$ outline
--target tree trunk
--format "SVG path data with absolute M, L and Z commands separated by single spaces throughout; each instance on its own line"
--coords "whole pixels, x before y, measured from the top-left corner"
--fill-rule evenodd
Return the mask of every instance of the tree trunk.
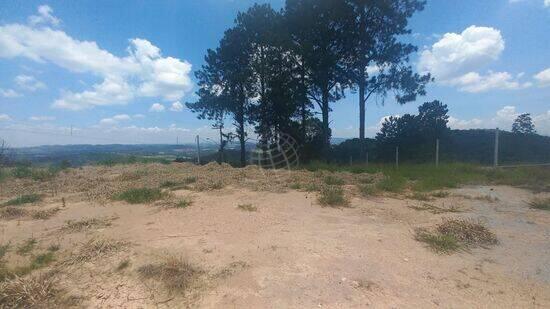
M 242 167 L 244 167 L 246 166 L 246 162 L 245 151 L 246 151 L 245 147 L 245 143 L 244 124 L 244 120 L 243 122 L 239 124 L 239 131 L 240 151 L 240 162 Z
M 328 89 L 324 89 L 322 96 L 322 118 L 323 126 L 322 130 L 323 136 L 323 156 L 326 162 L 330 162 L 330 137 L 329 130 L 330 132 L 329 123 L 329 93 Z
M 365 94 L 365 89 L 364 76 L 362 76 L 359 85 L 359 119 L 360 117 L 359 124 L 359 136 L 360 158 L 365 157 L 366 152 L 365 129 L 365 111 L 366 107 Z

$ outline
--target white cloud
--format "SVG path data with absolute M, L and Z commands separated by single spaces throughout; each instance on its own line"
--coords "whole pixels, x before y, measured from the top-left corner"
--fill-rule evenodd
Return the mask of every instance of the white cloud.
M 29 120 L 34 121 L 51 121 L 55 120 L 55 117 L 49 116 L 33 116 L 29 117 Z
M 38 10 L 38 15 L 33 15 L 28 18 L 30 25 L 48 24 L 55 26 L 59 25 L 61 21 L 59 19 L 52 15 L 53 11 L 48 5 L 42 5 L 38 7 L 37 12 Z
M 0 96 L 7 98 L 15 98 L 23 96 L 15 91 L 16 90 L 10 89 L 4 89 L 0 88 Z
M 502 109 L 498 110 L 493 117 L 485 118 L 460 119 L 450 116 L 448 126 L 455 129 L 490 129 L 499 128 L 505 130 L 510 130 L 514 121 L 521 113 L 517 111 L 515 106 L 504 106 Z M 531 114 L 532 119 L 536 129 L 539 134 L 550 135 L 550 110 L 541 114 Z
M 429 48 L 422 51 L 418 65 L 418 70 L 423 73 L 429 73 L 433 74 L 437 82 L 447 85 L 456 86 L 462 91 L 477 93 L 497 89 L 521 89 L 530 87 L 531 83 L 518 81 L 522 74 L 513 77 L 509 72 L 494 72 L 490 71 L 484 75 L 476 72 L 479 68 L 484 67 L 498 59 L 505 47 L 505 42 L 499 30 L 489 27 L 479 27 L 474 25 L 467 28 L 461 33 L 447 33 Z
M 544 0 L 544 6 L 546 7 L 550 7 L 550 0 Z
M 0 114 L 0 121 L 7 121 L 11 120 L 11 117 L 9 115 L 5 114 Z
M 33 92 L 38 90 L 41 89 L 45 89 L 46 85 L 42 82 L 38 80 L 33 76 L 21 74 L 21 75 L 16 76 L 14 80 L 17 85 L 21 88 L 25 90 Z
M 538 82 L 540 86 L 544 87 L 546 86 L 550 86 L 550 68 L 548 68 L 536 74 L 534 77 Z M 550 0 L 548 0 L 549 1 L 550 3 Z
M 159 103 L 156 103 L 152 104 L 149 110 L 151 112 L 161 112 L 165 110 L 165 106 Z
M 481 75 L 476 72 L 470 72 L 447 82 L 450 85 L 458 86 L 460 90 L 473 93 L 477 93 L 495 89 L 520 89 L 529 87 L 533 84 L 529 82 L 522 83 L 516 79 L 510 74 L 507 72 L 495 72 L 489 71 L 488 75 Z
M 100 77 L 103 81 L 82 92 L 63 91 L 61 97 L 54 101 L 53 107 L 75 110 L 80 110 L 105 105 L 125 104 L 138 97 L 160 97 L 167 101 L 177 101 L 192 90 L 191 69 L 191 64 L 186 61 L 171 57 L 163 57 L 159 48 L 144 39 L 137 38 L 129 40 L 128 55 L 124 57 L 118 57 L 101 48 L 93 41 L 80 41 L 71 37 L 61 30 L 55 30 L 47 26 L 41 27 L 18 24 L 7 24 L 0 27 L 0 58 L 9 58 L 22 57 L 41 63 L 51 63 L 75 73 L 88 73 Z
M 131 118 L 129 115 L 125 114 L 119 114 L 109 118 L 104 118 L 99 121 L 99 124 L 102 125 L 114 125 L 119 123 L 119 122 L 131 120 Z
M 140 119 L 145 118 L 145 115 L 141 114 L 134 114 L 132 117 L 135 119 Z
M 182 111 L 184 107 L 183 104 L 178 101 L 177 101 L 173 103 L 172 104 L 170 108 L 171 111 L 180 112 Z
M 460 34 L 454 33 L 447 33 L 429 49 L 422 51 L 419 63 L 419 71 L 433 73 L 437 79 L 444 80 L 462 75 L 489 63 L 497 59 L 504 49 L 505 43 L 499 30 L 489 27 L 478 27 L 474 25 L 467 28 Z

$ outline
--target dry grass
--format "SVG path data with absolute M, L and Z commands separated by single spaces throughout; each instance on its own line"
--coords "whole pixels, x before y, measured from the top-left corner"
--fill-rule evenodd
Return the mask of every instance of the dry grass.
M 153 264 L 153 263 L 144 265 L 138 268 L 138 272 L 141 278 L 147 280 L 154 280 L 160 283 L 171 293 L 176 292 L 184 294 L 189 289 L 190 289 L 203 271 L 182 258 L 172 257 L 165 258 L 164 262 Z
M 65 291 L 59 285 L 57 281 L 52 276 L 45 274 L 37 276 L 15 277 L 0 284 L 0 308 L 55 308 L 70 306 Z
M 430 231 L 426 229 L 417 229 L 415 232 L 415 239 L 425 243 L 433 250 L 438 253 L 451 253 L 463 249 L 478 247 L 486 247 L 497 244 L 498 241 L 494 233 L 492 232 L 480 222 L 469 219 L 445 219 L 443 222 L 436 226 L 434 230 Z
M 0 218 L 2 219 L 9 220 L 18 219 L 27 216 L 29 212 L 27 210 L 19 208 L 20 207 L 4 207 L 0 209 Z
M 239 209 L 245 211 L 252 212 L 257 211 L 257 207 L 251 204 L 240 204 L 236 207 Z
M 375 196 L 379 195 L 379 191 L 375 185 L 369 184 L 365 184 L 361 185 L 358 185 L 359 192 L 360 192 L 362 196 L 368 197 L 371 196 Z
M 33 219 L 42 220 L 46 220 L 50 218 L 60 211 L 60 208 L 56 207 L 54 208 L 43 210 L 36 210 L 31 212 L 31 216 Z
M 16 252 L 20 255 L 26 255 L 32 252 L 35 247 L 36 243 L 37 245 L 37 240 L 34 238 L 30 238 L 26 240 L 19 246 L 18 247 Z
M 529 203 L 530 208 L 535 209 L 541 210 L 545 210 L 550 211 L 550 198 L 537 198 L 539 199 L 535 199 L 530 202 Z
M 449 196 L 450 193 L 446 191 L 438 191 L 431 193 L 432 198 L 433 197 L 440 198 L 444 198 L 448 196 Z
M 425 193 L 419 192 L 415 192 L 411 194 L 408 197 L 411 199 L 423 201 L 427 201 L 431 200 L 431 196 Z
M 453 205 L 449 208 L 436 206 L 436 205 L 425 203 L 421 204 L 423 205 L 410 205 L 409 208 L 420 211 L 427 211 L 434 214 L 449 213 L 457 213 L 463 211 L 460 207 Z
M 66 232 L 72 233 L 79 232 L 86 230 L 95 229 L 105 228 L 111 226 L 113 220 L 117 219 L 117 217 L 98 217 L 96 218 L 86 218 L 78 221 L 70 220 L 66 221 L 65 225 L 61 229 Z
M 470 247 L 496 245 L 498 241 L 495 234 L 488 229 L 483 223 L 469 219 L 446 219 L 445 221 L 437 226 L 437 231 L 443 235 L 452 235 L 460 242 Z
M 31 203 L 35 203 L 41 200 L 41 196 L 37 194 L 25 194 L 10 200 L 2 204 L 4 206 L 14 206 L 27 204 Z
M 325 186 L 321 191 L 318 200 L 321 205 L 331 207 L 348 206 L 349 204 L 348 200 L 345 197 L 343 189 L 339 186 Z
M 128 259 L 126 259 L 120 262 L 119 263 L 116 268 L 116 271 L 121 271 L 129 267 L 130 265 L 130 260 Z
M 106 239 L 99 238 L 95 238 L 89 240 L 83 244 L 77 252 L 69 257 L 63 264 L 71 265 L 90 261 L 94 261 L 103 257 L 107 256 L 111 254 L 119 251 L 130 244 L 126 242 Z

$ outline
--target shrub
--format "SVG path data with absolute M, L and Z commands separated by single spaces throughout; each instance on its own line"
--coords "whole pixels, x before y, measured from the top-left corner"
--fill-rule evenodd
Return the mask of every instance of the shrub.
M 27 166 L 18 165 L 18 166 L 13 169 L 12 172 L 12 176 L 16 178 L 26 178 L 31 177 L 32 173 L 31 169 Z
M 339 206 L 344 206 L 348 205 L 348 201 L 345 199 L 344 192 L 342 188 L 338 186 L 326 186 L 320 191 L 319 202 L 321 205 L 334 207 Z
M 376 184 L 377 189 L 384 191 L 396 193 L 400 192 L 404 190 L 406 184 L 406 180 L 404 177 L 397 175 L 390 175 L 392 176 L 387 176 Z
M 157 188 L 133 188 L 135 189 L 130 189 L 120 193 L 114 196 L 114 200 L 122 200 L 132 204 L 149 203 L 160 199 L 164 196 L 161 190 Z
M 437 231 L 441 234 L 455 237 L 460 242 L 468 246 L 480 246 L 493 245 L 499 243 L 494 233 L 487 228 L 482 223 L 466 219 L 448 219 L 437 226 Z
M 187 197 L 182 199 L 177 202 L 175 208 L 186 208 L 192 205 L 193 201 L 189 198 Z
M 325 184 L 330 185 L 342 185 L 344 184 L 344 180 L 338 177 L 333 175 L 328 175 L 330 176 L 326 176 L 324 179 Z
M 368 184 L 364 184 L 366 185 L 358 185 L 359 190 L 362 195 L 367 197 L 370 196 L 374 196 L 378 194 L 378 190 L 376 186 Z
M 443 235 L 436 233 L 429 232 L 422 229 L 418 229 L 415 234 L 415 239 L 422 242 L 426 243 L 431 249 L 438 253 L 451 253 L 460 249 L 461 245 L 455 237 L 451 235 Z

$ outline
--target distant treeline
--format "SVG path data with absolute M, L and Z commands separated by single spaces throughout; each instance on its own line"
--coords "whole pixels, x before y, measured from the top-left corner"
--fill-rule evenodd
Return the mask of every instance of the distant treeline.
M 469 130 L 451 130 L 440 141 L 440 162 L 467 162 L 488 165 L 493 164 L 494 156 L 495 130 L 479 129 Z M 499 131 L 499 164 L 530 163 L 550 163 L 550 137 L 533 134 L 524 134 Z M 400 146 L 399 153 L 399 162 L 407 162 L 420 163 L 435 162 L 435 140 L 416 144 L 412 143 L 405 146 Z M 354 163 L 361 163 L 366 161 L 366 155 L 361 155 L 361 144 L 359 139 L 349 139 L 333 147 L 331 155 L 334 162 L 348 164 L 350 160 Z M 367 139 L 367 145 L 369 161 L 391 163 L 395 161 L 395 145 L 390 146 L 391 152 L 386 151 L 387 146 L 377 143 L 377 139 Z

